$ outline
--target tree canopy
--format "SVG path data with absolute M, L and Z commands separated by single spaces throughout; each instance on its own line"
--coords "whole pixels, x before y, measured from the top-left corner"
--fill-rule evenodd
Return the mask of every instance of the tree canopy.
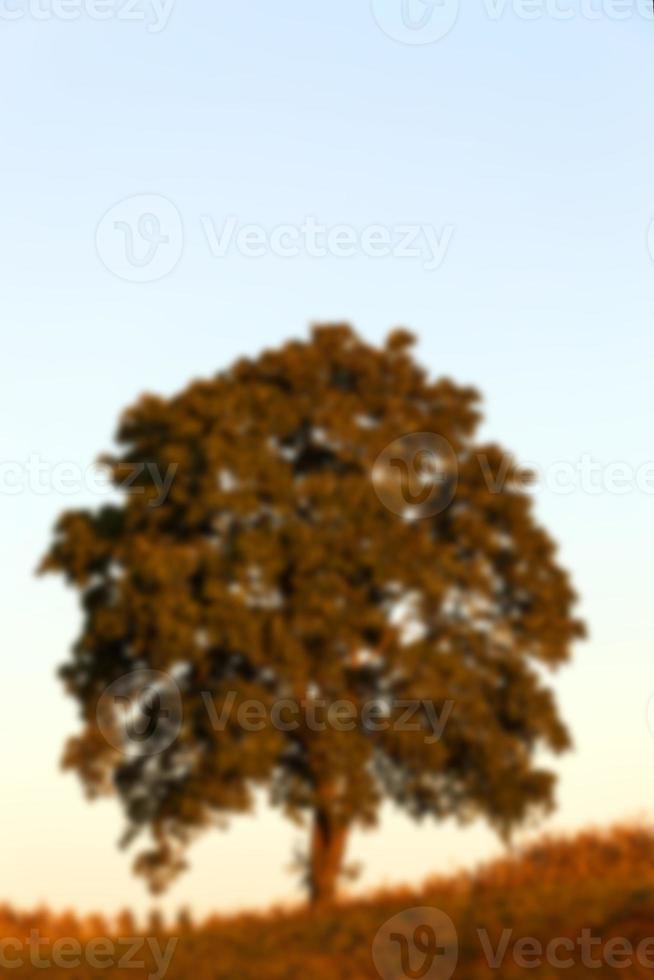
M 68 745 L 64 762 L 79 773 L 90 795 L 118 793 L 128 821 L 127 840 L 146 830 L 154 841 L 136 862 L 155 887 L 163 887 L 184 865 L 184 849 L 196 833 L 252 806 L 257 788 L 294 818 L 314 821 L 307 875 L 314 898 L 331 898 L 342 863 L 347 832 L 354 824 L 373 824 L 381 801 L 389 798 L 417 817 L 484 816 L 503 834 L 533 811 L 552 806 L 554 775 L 535 762 L 536 749 L 564 750 L 570 742 L 542 669 L 564 663 L 583 627 L 573 615 L 574 594 L 550 536 L 536 523 L 523 471 L 499 446 L 478 442 L 479 394 L 448 379 L 434 380 L 413 358 L 411 334 L 396 330 L 380 348 L 366 343 L 347 325 L 314 328 L 311 337 L 246 359 L 170 398 L 145 395 L 123 415 L 116 437 L 121 451 L 105 460 L 124 499 L 115 505 L 63 514 L 43 568 L 61 572 L 81 594 L 84 624 L 62 678 L 82 709 L 82 730 Z M 142 752 L 134 740 L 123 749 L 107 736 L 100 708 L 108 688 L 143 670 L 170 677 L 183 707 L 169 736 Z M 416 455 L 415 433 L 435 437 L 443 451 L 437 494 L 411 458 L 387 450 L 398 442 Z M 347 724 L 312 724 L 308 708 L 339 703 L 350 707 Z M 244 724 L 240 706 L 259 704 L 256 724 Z M 165 495 L 152 474 L 175 473 Z M 388 505 L 399 486 L 408 507 Z M 446 721 L 435 738 L 434 716 Z

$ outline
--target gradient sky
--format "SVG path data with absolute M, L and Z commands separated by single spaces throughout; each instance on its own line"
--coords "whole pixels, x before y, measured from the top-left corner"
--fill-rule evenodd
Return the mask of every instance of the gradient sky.
M 4 93 L 1 264 L 3 462 L 67 461 L 85 469 L 110 444 L 118 413 L 145 389 L 169 393 L 245 354 L 305 333 L 310 321 L 349 320 L 369 339 L 380 340 L 393 325 L 408 325 L 420 335 L 419 355 L 436 375 L 444 373 L 483 390 L 487 416 L 484 432 L 544 471 L 557 461 L 640 466 L 654 459 L 654 266 L 648 250 L 648 229 L 654 215 L 652 99 L 654 88 L 654 19 L 635 6 L 620 20 L 609 2 L 547 4 L 542 18 L 527 20 L 516 3 L 467 0 L 448 36 L 431 43 L 401 43 L 401 0 L 299 2 L 178 0 L 164 29 L 154 33 L 143 20 L 42 17 L 24 0 L 22 17 L 8 19 L 16 0 L 0 0 L 0 76 Z M 75 597 L 57 580 L 36 580 L 33 573 L 60 510 L 99 502 L 96 495 L 26 487 L 17 495 L 2 491 L 4 632 L 3 706 L 0 714 L 3 850 L 0 898 L 24 907 L 41 901 L 83 909 L 151 906 L 144 886 L 130 875 L 131 857 L 115 852 L 122 821 L 114 803 L 86 804 L 75 778 L 57 770 L 63 739 L 76 727 L 75 710 L 53 677 L 79 627 Z M 561 543 L 561 558 L 573 573 L 592 635 L 554 681 L 577 751 L 555 764 L 561 776 L 558 813 L 546 826 L 567 828 L 650 814 L 654 797 L 654 744 L 645 712 L 653 688 L 651 579 L 654 494 L 639 490 L 556 493 L 545 484 L 536 494 L 538 515 Z M 300 832 L 264 811 L 206 838 L 191 851 L 192 869 L 163 900 L 164 910 L 190 903 L 200 911 L 262 905 L 299 896 L 288 867 Z M 228 216 L 267 228 L 316 220 L 359 228 L 417 223 L 454 230 L 445 261 L 435 272 L 415 258 L 212 255 L 202 231 L 203 215 L 219 228 Z M 414 826 L 388 810 L 377 833 L 354 836 L 349 856 L 366 866 L 358 887 L 418 879 L 495 853 L 499 846 L 485 827 Z M 105 268 L 107 242 L 95 232 L 108 209 L 132 195 L 163 195 L 181 214 L 184 242 L 176 269 L 155 283 L 126 282 Z M 429 31 L 436 23 L 420 0 L 413 0 Z M 449 0 L 432 17 L 457 13 Z M 407 28 L 409 42 L 430 38 Z

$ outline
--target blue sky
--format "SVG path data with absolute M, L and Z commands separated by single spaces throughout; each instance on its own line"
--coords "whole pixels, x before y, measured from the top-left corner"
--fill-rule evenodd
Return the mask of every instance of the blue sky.
M 69 0 L 75 19 L 63 20 L 47 0 L 0 0 L 0 73 L 5 91 L 1 263 L 3 461 L 24 466 L 29 457 L 86 468 L 110 442 L 119 412 L 145 389 L 169 393 L 247 353 L 303 333 L 313 320 L 348 320 L 373 341 L 401 323 L 420 335 L 420 356 L 433 372 L 477 385 L 486 396 L 486 433 L 544 471 L 558 460 L 575 465 L 586 455 L 605 467 L 622 461 L 635 473 L 654 458 L 653 352 L 654 267 L 647 232 L 654 216 L 652 111 L 654 22 L 643 4 L 548 2 L 537 19 L 525 19 L 528 3 L 467 0 L 447 36 L 428 44 L 417 29 L 401 28 L 401 0 L 255 3 L 176 1 L 162 30 L 151 31 L 155 7 L 133 8 L 146 19 L 128 19 L 123 0 L 109 0 L 109 19 L 95 20 L 90 0 Z M 87 806 L 75 781 L 55 768 L 64 736 L 75 729 L 75 713 L 53 678 L 79 622 L 73 597 L 57 582 L 37 581 L 32 574 L 58 511 L 98 501 L 90 491 L 67 495 L 51 487 L 2 493 L 5 697 L 1 716 L 5 840 L 11 843 L 0 895 L 23 906 L 41 900 L 84 908 L 149 905 L 141 884 L 129 875 L 129 858 L 114 855 L 121 824 L 113 804 Z M 578 748 L 560 767 L 560 809 L 552 825 L 567 827 L 650 813 L 654 782 L 654 743 L 646 724 L 646 704 L 653 689 L 651 563 L 653 494 L 633 486 L 622 494 L 608 491 L 605 479 L 598 494 L 577 485 L 565 495 L 545 486 L 536 493 L 538 514 L 556 536 L 580 592 L 592 635 L 555 683 Z M 262 815 L 196 847 L 193 871 L 170 893 L 164 908 L 191 901 L 199 910 L 258 904 L 295 894 L 286 869 L 297 832 L 272 815 Z M 264 231 L 313 221 L 352 229 L 358 241 L 370 226 L 450 229 L 445 258 L 437 269 L 424 268 L 424 257 L 309 255 L 212 254 L 205 228 L 222 229 L 228 218 Z M 493 853 L 497 845 L 483 827 L 410 829 L 401 818 L 388 812 L 377 835 L 356 836 L 351 854 L 368 867 L 361 885 L 416 878 Z M 121 237 L 110 242 L 98 228 L 109 209 L 134 196 L 154 198 L 181 222 L 170 240 L 176 267 L 155 282 L 133 282 L 110 271 Z M 458 10 L 413 0 L 409 13 L 427 29 Z

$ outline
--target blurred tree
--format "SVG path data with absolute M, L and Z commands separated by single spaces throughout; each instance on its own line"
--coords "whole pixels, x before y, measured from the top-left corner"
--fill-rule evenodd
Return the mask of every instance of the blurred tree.
M 107 922 L 103 915 L 96 913 L 92 913 L 87 915 L 81 920 L 79 930 L 80 936 L 87 940 L 91 940 L 107 938 L 111 932 Z
M 148 916 L 148 931 L 155 936 L 162 934 L 166 929 L 165 921 L 162 912 L 155 909 L 156 910 L 151 910 Z
M 116 918 L 116 927 L 119 938 L 130 938 L 135 937 L 138 933 L 138 927 L 133 913 L 128 909 L 123 909 L 118 914 Z
M 90 795 L 117 791 L 130 824 L 125 841 L 148 829 L 155 844 L 135 862 L 156 891 L 184 867 L 183 852 L 194 834 L 234 813 L 249 810 L 260 787 L 293 818 L 313 817 L 308 876 L 313 901 L 327 901 L 334 895 L 350 827 L 373 824 L 382 799 L 391 799 L 417 817 L 484 816 L 503 834 L 535 808 L 551 807 L 554 776 L 533 763 L 535 749 L 564 750 L 569 741 L 540 668 L 563 663 L 582 628 L 571 612 L 575 597 L 549 537 L 534 521 L 524 472 L 498 446 L 476 443 L 478 393 L 445 380 L 432 381 L 411 356 L 412 335 L 396 330 L 381 349 L 365 344 L 348 326 L 316 327 L 311 338 L 244 360 L 172 398 L 145 396 L 123 417 L 117 438 L 125 451 L 106 460 L 125 503 L 64 514 L 43 569 L 61 571 L 82 594 L 85 626 L 62 676 L 82 708 L 83 732 L 69 743 L 64 763 L 78 771 Z M 157 737 L 146 726 L 137 739 L 127 723 L 118 746 L 101 721 L 107 686 L 145 670 L 163 672 L 181 692 L 184 716 L 178 719 L 156 681 L 136 707 L 146 713 L 158 702 Z M 164 495 L 161 483 L 172 466 L 176 476 Z
M 180 909 L 177 915 L 175 932 L 183 934 L 192 933 L 194 926 L 191 911 L 185 907 Z

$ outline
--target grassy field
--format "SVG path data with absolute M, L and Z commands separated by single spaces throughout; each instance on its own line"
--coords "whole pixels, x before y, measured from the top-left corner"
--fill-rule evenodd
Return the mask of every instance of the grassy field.
M 430 881 L 418 889 L 379 893 L 364 900 L 348 901 L 324 911 L 281 912 L 210 919 L 196 926 L 184 920 L 174 925 L 152 922 L 149 929 L 137 929 L 126 913 L 118 924 L 95 917 L 56 916 L 43 910 L 25 916 L 0 908 L 0 930 L 5 939 L 0 976 L 86 980 L 98 977 L 146 977 L 174 980 L 355 980 L 380 977 L 392 980 L 411 975 L 435 980 L 522 977 L 646 977 L 654 972 L 654 928 L 654 830 L 630 826 L 603 833 L 589 832 L 570 839 L 548 839 L 509 859 L 497 861 L 470 874 Z M 387 920 L 407 910 L 426 907 L 442 910 L 454 922 L 458 939 L 457 963 L 439 960 L 440 952 L 430 960 L 411 945 L 410 974 L 399 963 L 399 941 L 376 940 L 377 933 Z M 423 913 L 406 913 L 408 944 L 416 937 Z M 37 930 L 41 942 L 38 966 L 26 944 L 32 930 Z M 126 938 L 147 935 L 149 944 L 129 949 Z M 77 939 L 79 952 L 61 945 L 72 937 Z M 63 953 L 67 963 L 53 964 L 57 939 L 60 960 Z M 495 967 L 487 958 L 498 955 Z M 106 936 L 104 947 L 96 941 Z

